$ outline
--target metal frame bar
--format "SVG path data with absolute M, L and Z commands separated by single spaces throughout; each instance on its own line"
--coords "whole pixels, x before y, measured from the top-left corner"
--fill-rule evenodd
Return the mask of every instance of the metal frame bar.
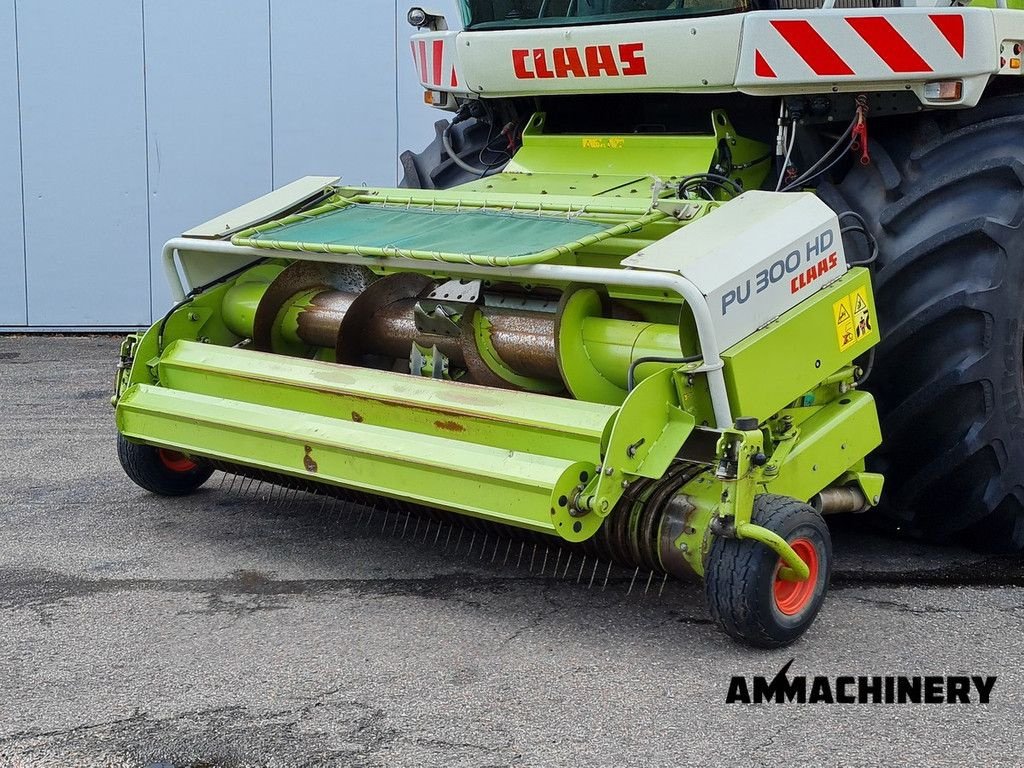
M 547 281 L 668 290 L 684 298 L 694 315 L 703 364 L 692 372 L 706 372 L 716 424 L 719 429 L 731 427 L 733 423 L 718 342 L 707 303 L 704 296 L 696 285 L 681 274 L 646 270 L 602 268 L 551 264 L 499 267 L 447 262 L 443 264 L 435 262 L 429 269 L 451 275 L 492 278 L 505 276 L 538 282 Z M 186 294 L 176 262 L 179 251 L 247 257 L 296 259 L 295 252 L 233 245 L 224 240 L 205 240 L 179 237 L 166 242 L 162 252 L 165 274 L 175 301 L 182 301 Z M 303 258 L 308 260 L 342 264 L 371 265 L 396 270 L 423 272 L 431 262 L 402 258 L 372 258 L 351 254 L 326 254 L 304 251 Z

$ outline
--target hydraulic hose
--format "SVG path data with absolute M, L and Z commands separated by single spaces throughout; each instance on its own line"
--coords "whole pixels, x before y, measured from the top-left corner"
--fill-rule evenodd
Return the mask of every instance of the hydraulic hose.
M 483 176 L 494 169 L 482 169 L 472 166 L 457 155 L 452 146 L 450 136 L 450 132 L 454 121 L 447 126 L 442 134 L 442 143 L 444 148 L 453 162 L 462 169 L 468 172 L 479 176 Z

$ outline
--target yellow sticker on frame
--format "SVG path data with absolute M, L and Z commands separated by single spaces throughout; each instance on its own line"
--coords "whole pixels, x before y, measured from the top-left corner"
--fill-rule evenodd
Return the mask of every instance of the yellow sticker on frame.
M 833 314 L 835 322 L 838 344 L 841 352 L 853 344 L 857 340 L 854 334 L 855 326 L 850 297 L 846 296 L 835 302 L 833 306 Z
M 856 340 L 859 341 L 869 335 L 870 335 L 873 329 L 869 303 L 868 298 L 867 287 L 862 286 L 854 291 L 849 297 L 854 317 L 855 327 L 854 332 Z
M 873 326 L 867 292 L 867 288 L 862 286 L 833 304 L 833 314 L 836 330 L 839 350 L 843 351 L 872 333 Z

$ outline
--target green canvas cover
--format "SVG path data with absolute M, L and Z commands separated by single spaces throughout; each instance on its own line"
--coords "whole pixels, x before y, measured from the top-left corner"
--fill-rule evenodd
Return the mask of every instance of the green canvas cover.
M 635 221 L 611 225 L 561 213 L 545 214 L 496 209 L 393 206 L 366 204 L 348 204 L 341 207 L 334 205 L 266 224 L 239 233 L 231 239 L 237 245 L 287 250 L 361 254 L 373 257 L 390 256 L 503 265 L 544 261 L 610 237 L 639 229 L 652 215 L 640 216 Z

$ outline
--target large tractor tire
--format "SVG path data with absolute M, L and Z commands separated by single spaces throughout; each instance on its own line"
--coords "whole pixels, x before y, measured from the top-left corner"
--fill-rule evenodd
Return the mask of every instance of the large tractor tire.
M 404 151 L 399 157 L 403 170 L 403 178 L 399 184 L 402 188 L 425 189 L 445 189 L 479 179 L 482 174 L 473 174 L 458 166 L 451 158 L 443 144 L 442 136 L 450 124 L 448 120 L 435 121 L 435 139 L 421 152 Z M 453 150 L 466 162 L 473 167 L 480 166 L 480 152 L 492 137 L 489 124 L 471 118 L 451 125 L 451 142 Z
M 882 121 L 871 124 L 870 166 L 855 165 L 840 183 L 822 185 L 818 194 L 837 211 L 854 210 L 864 217 L 879 246 L 874 282 L 882 338 L 867 387 L 877 398 L 884 442 L 871 459 L 871 468 L 887 476 L 882 515 L 893 527 L 926 539 L 962 542 L 987 551 L 1024 550 L 1024 243 L 1024 96 L 989 97 L 974 109 Z M 848 254 L 852 260 L 866 257 L 866 252 Z M 855 231 L 845 241 L 853 246 Z

